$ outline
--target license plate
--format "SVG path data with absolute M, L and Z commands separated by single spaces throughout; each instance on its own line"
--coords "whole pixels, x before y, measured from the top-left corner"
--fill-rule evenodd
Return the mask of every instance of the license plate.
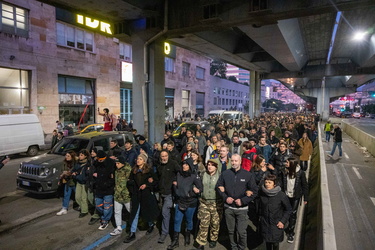
M 26 181 L 22 181 L 22 185 L 26 186 L 30 186 L 30 182 Z

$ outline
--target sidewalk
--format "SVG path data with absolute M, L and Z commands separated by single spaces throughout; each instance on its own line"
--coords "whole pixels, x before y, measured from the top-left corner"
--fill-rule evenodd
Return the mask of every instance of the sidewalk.
M 343 250 L 360 249 L 375 249 L 375 226 L 371 222 L 375 221 L 375 204 L 373 200 L 375 196 L 375 189 L 373 188 L 375 183 L 375 159 L 371 156 L 364 154 L 361 146 L 355 143 L 353 139 L 343 132 L 343 141 L 342 146 L 343 154 L 341 160 L 339 157 L 338 147 L 332 158 L 327 156 L 331 151 L 333 144 L 333 138 L 328 142 L 323 141 L 323 145 L 329 183 L 328 187 L 331 199 L 335 234 L 337 245 L 337 249 Z M 326 139 L 323 129 L 321 137 Z M 334 119 L 333 123 L 338 121 Z

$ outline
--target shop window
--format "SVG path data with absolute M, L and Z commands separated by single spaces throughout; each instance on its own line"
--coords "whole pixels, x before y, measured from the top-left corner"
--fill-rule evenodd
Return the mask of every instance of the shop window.
M 25 37 L 28 37 L 28 31 L 29 27 L 28 22 L 28 11 L 24 9 L 8 4 L 4 3 L 0 3 L 0 15 L 1 19 L 0 26 L 0 31 L 6 33 L 12 34 Z
M 199 79 L 204 80 L 205 73 L 205 69 L 197 66 L 196 69 L 196 78 Z
M 70 47 L 82 50 L 84 50 L 92 52 L 94 51 L 93 46 L 94 45 L 93 38 L 93 33 L 63 23 L 58 22 L 56 23 L 57 39 L 57 43 L 58 45 Z
M 19 111 L 23 112 L 24 110 L 29 108 L 29 82 L 28 71 L 11 69 L 5 68 L 0 68 L 0 107 L 1 113 L 8 113 L 12 112 L 13 113 L 12 109 L 17 109 L 19 113 Z
M 129 123 L 132 119 L 132 90 L 130 89 L 120 89 L 120 116 L 124 119 L 126 119 Z

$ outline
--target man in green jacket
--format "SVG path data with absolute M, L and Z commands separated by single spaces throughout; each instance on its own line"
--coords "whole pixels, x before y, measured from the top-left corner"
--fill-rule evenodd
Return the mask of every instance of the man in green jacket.
M 131 172 L 131 166 L 127 163 L 125 158 L 123 156 L 119 156 L 116 160 L 115 183 L 114 203 L 116 227 L 113 232 L 110 233 L 110 235 L 115 236 L 122 234 L 122 211 L 124 205 L 126 209 L 130 214 L 130 197 L 129 192 L 127 188 L 127 182 Z

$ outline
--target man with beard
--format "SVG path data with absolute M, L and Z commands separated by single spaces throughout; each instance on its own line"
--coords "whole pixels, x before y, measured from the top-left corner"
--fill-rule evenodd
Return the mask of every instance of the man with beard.
M 232 142 L 229 146 L 229 151 L 233 156 L 233 154 L 237 154 L 242 155 L 243 151 L 241 144 L 242 144 L 242 141 L 240 141 L 239 136 L 235 135 L 234 137 L 233 135 Z

